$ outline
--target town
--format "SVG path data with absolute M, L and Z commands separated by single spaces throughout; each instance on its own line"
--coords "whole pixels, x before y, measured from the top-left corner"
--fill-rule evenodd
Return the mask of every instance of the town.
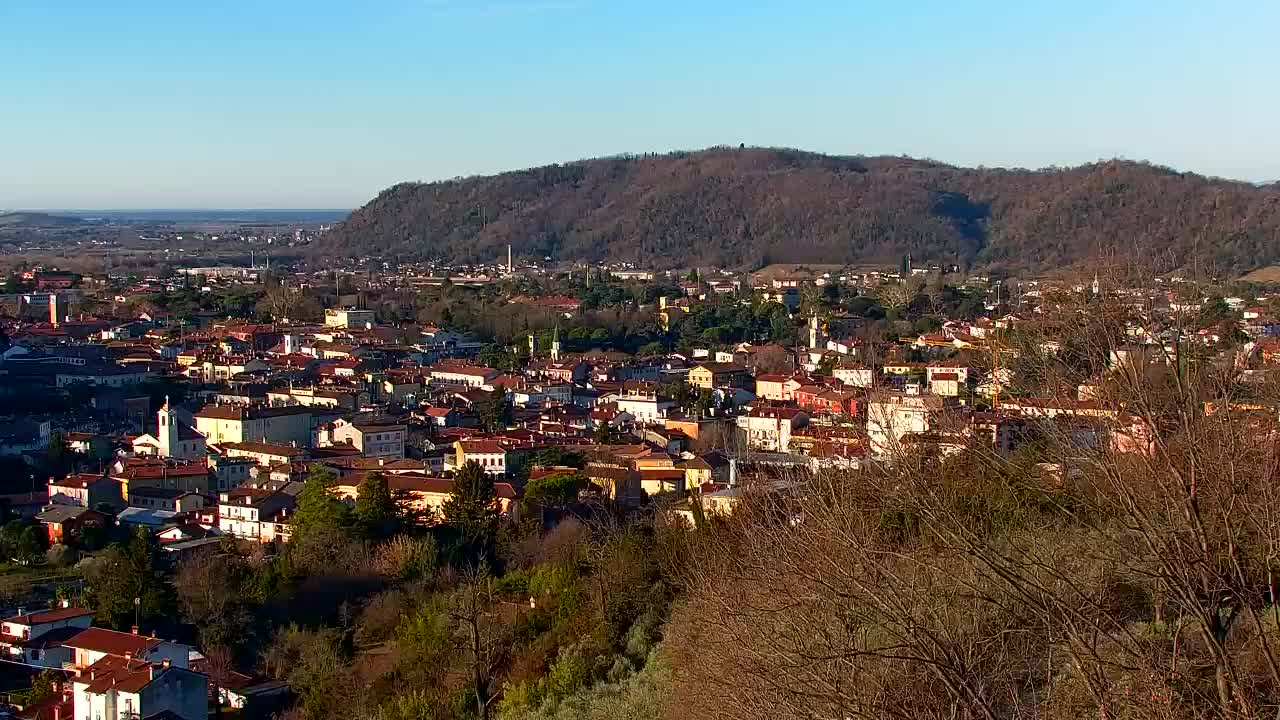
M 1109 272 L 1074 280 L 991 278 L 903 257 L 898 266 L 771 265 L 752 272 L 707 268 L 655 272 L 628 264 L 557 263 L 510 256 L 482 265 L 400 264 L 378 258 L 328 269 L 283 261 L 166 268 L 163 273 L 76 273 L 42 265 L 14 269 L 0 298 L 0 432 L 6 613 L 0 643 L 8 679 L 17 718 L 204 717 L 209 709 L 270 718 L 308 689 L 291 687 L 289 668 L 245 659 L 244 625 L 227 624 L 202 584 L 232 582 L 226 556 L 252 567 L 257 582 L 282 582 L 277 563 L 289 547 L 341 525 L 376 543 L 452 527 L 461 533 L 451 552 L 458 567 L 492 557 L 494 539 L 477 540 L 465 510 L 492 511 L 499 526 L 549 532 L 569 518 L 661 516 L 690 528 L 731 513 L 751 487 L 782 495 L 807 476 L 943 458 L 977 448 L 1008 458 L 1035 444 L 1047 421 L 1085 445 L 1123 453 L 1151 453 L 1151 428 L 1108 391 L 1109 376 L 1198 363 L 1236 368 L 1248 386 L 1280 359 L 1280 295 L 1256 285 L 1163 275 L 1122 281 Z M 1051 364 L 1081 365 L 1085 356 L 1101 361 L 1095 374 L 1070 387 L 1049 382 L 1040 370 Z M 1082 311 L 1115 320 L 1116 333 L 1071 334 L 1061 318 Z M 109 582 L 104 562 L 126 562 L 134 575 Z M 423 571 L 402 558 L 391 576 Z M 1040 463 L 1058 477 L 1071 469 Z

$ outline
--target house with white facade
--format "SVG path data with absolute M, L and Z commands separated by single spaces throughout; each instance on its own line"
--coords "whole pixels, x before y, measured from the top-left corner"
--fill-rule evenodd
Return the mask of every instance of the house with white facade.
M 64 601 L 55 609 L 29 613 L 20 608 L 16 615 L 0 621 L 0 657 L 11 662 L 47 668 L 59 668 L 73 660 L 72 651 L 63 645 L 64 641 L 91 626 L 93 612 L 87 608 L 73 607 Z
M 223 534 L 246 540 L 268 543 L 281 535 L 279 527 L 292 512 L 296 505 L 295 497 L 284 493 L 264 489 L 241 487 L 219 494 L 218 527 Z
M 809 416 L 805 411 L 796 408 L 761 406 L 752 409 L 747 413 L 738 416 L 737 425 L 745 432 L 749 446 L 755 450 L 774 452 L 787 452 L 790 448 L 790 442 L 793 431 L 808 424 Z
M 638 422 L 647 424 L 660 422 L 675 405 L 674 401 L 660 395 L 655 391 L 633 390 L 628 390 L 617 396 L 616 403 L 618 411 L 628 413 Z

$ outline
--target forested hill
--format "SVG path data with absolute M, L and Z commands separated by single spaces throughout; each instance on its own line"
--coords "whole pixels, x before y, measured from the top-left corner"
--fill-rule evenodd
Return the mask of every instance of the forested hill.
M 431 183 L 404 183 L 385 190 L 324 238 L 317 249 L 325 254 L 376 254 L 482 262 L 504 259 L 508 243 L 518 257 L 633 261 L 656 268 L 695 264 L 755 266 L 770 262 L 898 262 L 905 252 L 929 261 L 1020 271 L 1041 271 L 1107 256 L 1133 256 L 1167 270 L 1197 262 L 1224 272 L 1242 271 L 1280 261 L 1280 189 L 1207 178 L 1125 160 L 1041 171 L 958 168 L 928 161 L 888 157 L 835 157 L 789 150 L 716 148 L 698 152 L 597 159 L 481 177 Z

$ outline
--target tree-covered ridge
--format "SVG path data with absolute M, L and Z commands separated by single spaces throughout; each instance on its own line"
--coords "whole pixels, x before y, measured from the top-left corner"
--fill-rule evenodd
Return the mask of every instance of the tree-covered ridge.
M 504 257 L 509 243 L 518 257 L 633 261 L 655 267 L 695 264 L 754 266 L 770 262 L 896 262 L 906 252 L 936 262 L 1038 271 L 1109 253 L 1156 258 L 1168 268 L 1204 263 L 1235 271 L 1280 261 L 1280 193 L 1272 188 L 1181 173 L 1143 163 L 1112 161 L 1065 169 L 968 169 L 908 158 L 827 156 L 790 150 L 716 148 L 698 152 L 605 158 L 479 177 L 431 183 L 403 183 L 390 188 L 356 211 L 319 244 L 321 253 L 376 254 L 438 258 L 456 262 L 491 262 Z

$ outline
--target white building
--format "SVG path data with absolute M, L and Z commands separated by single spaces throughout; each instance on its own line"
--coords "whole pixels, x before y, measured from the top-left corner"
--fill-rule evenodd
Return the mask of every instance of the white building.
M 184 720 L 205 720 L 208 715 L 208 681 L 206 676 L 178 666 L 168 658 L 158 663 L 126 656 L 111 655 L 93 663 L 72 680 L 75 718 L 91 718 L 95 720 L 136 720 L 155 717 L 172 717 Z
M 909 433 L 926 433 L 932 426 L 932 414 L 943 409 L 943 399 L 936 395 L 924 395 L 916 393 L 882 391 L 873 395 L 868 405 L 868 420 L 867 429 L 872 453 L 879 456 L 892 455 L 902 451 L 901 440 Z
M 803 411 L 795 408 L 775 407 L 757 407 L 745 414 L 738 416 L 737 424 L 746 434 L 749 446 L 755 450 L 774 452 L 788 452 L 793 431 L 808 424 L 809 416 Z
M 633 391 L 618 396 L 616 403 L 619 411 L 629 413 L 638 422 L 646 424 L 660 422 L 666 415 L 671 408 L 675 407 L 675 402 L 656 393 Z
M 219 494 L 219 529 L 224 534 L 242 539 L 260 542 L 269 542 L 281 534 L 279 526 L 290 514 L 296 503 L 293 497 L 284 493 L 261 489 L 241 487 Z
M 326 309 L 325 314 L 325 325 L 329 327 L 348 328 L 364 328 L 372 325 L 375 320 L 375 314 L 373 310 L 350 309 Z
M 393 459 L 404 459 L 407 425 L 398 423 L 376 420 L 368 421 L 339 419 L 333 422 L 331 429 L 321 432 L 320 445 L 349 445 L 358 449 L 366 457 Z
M 71 606 L 64 600 L 60 607 L 46 611 L 27 613 L 20 608 L 17 615 L 6 619 L 0 625 L 0 656 L 11 662 L 50 668 L 59 668 L 73 659 L 71 650 L 62 645 L 61 641 L 90 627 L 93 614 L 91 610 Z
M 499 376 L 499 372 L 491 368 L 449 363 L 441 363 L 430 368 L 428 372 L 430 378 L 433 383 L 445 385 L 455 385 L 476 388 L 481 388 L 487 385 L 495 378 Z
M 859 365 L 852 365 L 850 366 L 840 366 L 833 369 L 832 373 L 834 377 L 846 385 L 863 388 L 869 388 L 874 385 L 875 377 L 875 371 L 871 368 Z

